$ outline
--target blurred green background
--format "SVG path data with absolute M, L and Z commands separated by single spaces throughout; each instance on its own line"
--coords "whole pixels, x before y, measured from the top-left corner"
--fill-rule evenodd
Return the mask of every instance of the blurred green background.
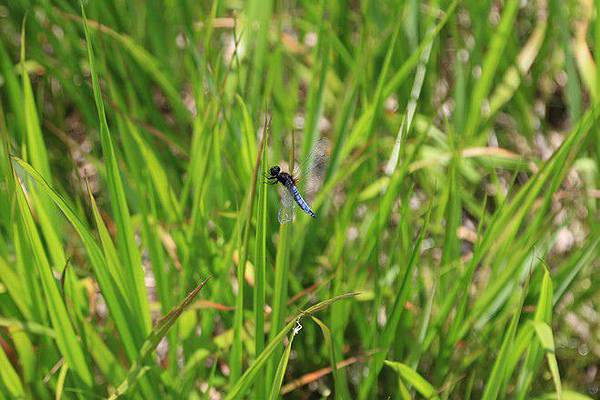
M 10 0 L 0 7 L 0 398 L 267 399 L 394 399 L 599 398 L 600 386 L 600 203 L 599 77 L 600 1 L 530 0 L 240 1 Z M 305 158 L 320 139 L 327 139 L 329 161 L 313 196 L 302 179 L 298 185 L 319 217 L 312 219 L 300 211 L 292 224 L 278 224 L 279 191 L 265 184 L 263 176 L 274 163 L 287 168 Z

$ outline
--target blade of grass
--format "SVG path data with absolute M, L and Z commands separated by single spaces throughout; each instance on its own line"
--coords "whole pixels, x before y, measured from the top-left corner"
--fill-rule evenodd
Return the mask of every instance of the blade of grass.
M 24 111 L 23 115 L 25 120 L 25 148 L 27 152 L 27 157 L 35 168 L 51 183 L 52 179 L 48 154 L 44 141 L 36 108 L 31 82 L 25 66 L 26 42 L 25 33 L 25 19 L 21 29 L 21 48 L 20 59 Z M 60 268 L 64 265 L 66 260 L 57 231 L 60 227 L 57 217 L 53 209 L 49 207 L 49 200 L 42 194 L 37 194 L 36 188 L 31 188 L 29 194 L 32 207 L 35 211 L 45 240 L 48 244 L 49 255 L 56 268 Z
M 93 325 L 90 321 L 84 320 L 82 322 L 83 330 L 86 340 L 88 350 L 96 366 L 99 370 L 107 379 L 110 384 L 115 387 L 121 382 L 122 378 L 126 375 L 126 371 L 121 364 L 117 357 L 107 343 L 105 343 L 97 331 L 97 327 Z
M 291 234 L 292 224 L 288 223 L 286 224 L 279 224 L 277 251 L 275 261 L 275 275 L 273 284 L 271 326 L 269 336 L 269 341 L 272 342 L 278 333 L 280 328 L 284 326 L 284 317 L 286 314 L 286 308 L 288 293 L 288 285 L 289 281 L 288 274 L 290 262 Z M 276 368 L 274 364 L 275 357 L 269 363 L 266 373 L 266 380 L 267 384 L 273 380 L 273 375 Z M 292 144 L 290 148 L 290 170 L 293 171 L 295 159 L 294 155 L 295 147 L 295 131 L 292 131 Z M 279 349 L 275 349 L 276 355 Z
M 23 92 L 24 117 L 26 128 L 26 139 L 28 156 L 32 164 L 40 173 L 45 179 L 51 182 L 51 175 L 47 151 L 44 143 L 37 112 L 30 79 L 25 64 L 25 19 L 21 28 L 21 51 L 20 55 L 21 59 L 20 63 Z
M 297 321 L 297 324 L 292 331 L 291 335 L 288 339 L 288 343 L 281 358 L 276 371 L 271 390 L 270 394 L 269 399 L 276 400 L 280 398 L 281 387 L 286 369 L 288 364 L 293 341 L 295 337 L 302 327 Z
M 489 400 L 497 398 L 500 390 L 504 385 L 508 378 L 506 371 L 507 362 L 513 347 L 516 330 L 522 312 L 522 308 L 527 292 L 528 284 L 526 283 L 523 289 L 515 311 L 512 317 L 503 339 L 502 344 L 492 368 L 492 370 L 486 382 L 484 391 L 482 396 L 482 400 Z
M 419 374 L 407 365 L 399 362 L 385 360 L 385 364 L 395 370 L 399 375 L 403 379 L 410 385 L 414 387 L 424 398 L 431 399 L 439 399 L 437 392 L 433 386 Z
M 73 366 L 77 375 L 87 387 L 91 387 L 93 383 L 93 378 L 82 349 L 68 315 L 66 306 L 61 295 L 47 258 L 40 238 L 25 197 L 24 189 L 17 190 L 16 198 L 22 225 L 27 239 L 31 246 L 33 260 L 42 283 L 48 312 L 56 335 L 55 341 L 66 361 Z
M 332 304 L 338 301 L 356 296 L 358 293 L 347 293 L 321 302 L 299 313 L 277 333 L 261 353 L 231 389 L 225 397 L 225 400 L 242 398 L 245 392 L 254 381 L 260 371 L 265 365 L 275 350 L 280 344 L 283 339 L 292 328 L 299 322 L 300 318 L 308 316 L 327 308 Z
M 255 335 L 255 355 L 261 354 L 264 349 L 265 341 L 265 305 L 267 281 L 266 279 L 267 267 L 267 216 L 268 212 L 267 191 L 267 184 L 261 183 L 259 187 L 259 194 L 257 212 L 257 221 L 255 245 L 256 271 L 254 290 L 253 297 L 254 301 Z M 266 137 L 263 143 L 261 177 L 267 173 L 268 165 L 268 153 L 267 148 L 268 138 L 268 127 L 264 126 Z M 266 388 L 264 380 L 258 380 L 255 385 L 255 389 L 254 393 L 257 398 L 266 398 Z
M 143 272 L 141 265 L 141 260 L 135 240 L 126 199 L 115 150 L 111 137 L 105 113 L 91 40 L 83 5 L 81 3 L 81 10 L 86 40 L 88 58 L 94 95 L 100 126 L 100 137 L 107 170 L 108 186 L 111 199 L 111 203 L 117 228 L 119 254 L 125 265 L 124 271 L 126 279 L 124 285 L 130 294 L 129 299 L 133 313 L 132 317 L 138 324 L 138 328 L 143 336 L 147 335 L 150 329 L 151 323 Z
M 21 105 L 24 104 L 23 95 L 17 78 L 15 69 L 5 46 L 4 41 L 0 41 L 0 67 L 4 80 L 5 87 L 4 91 L 7 95 L 10 106 L 10 110 L 15 114 L 15 122 L 16 128 L 13 133 L 16 140 L 21 141 L 21 135 L 24 135 L 26 131 L 26 127 L 24 113 L 24 107 Z M 7 138 L 3 138 L 6 144 L 8 144 Z M 6 103 L 1 106 L 6 108 Z
M 159 85 L 171 102 L 171 104 L 177 112 L 178 117 L 186 121 L 191 119 L 190 113 L 185 106 L 179 94 L 168 77 L 162 70 L 160 63 L 154 56 L 128 36 L 119 33 L 107 26 L 103 25 L 96 21 L 89 21 L 88 27 L 107 35 L 112 38 L 125 49 L 126 49 L 139 66 L 144 71 Z M 66 18 L 83 24 L 83 18 L 79 16 L 57 11 Z
M 546 355 L 549 367 L 555 387 L 557 399 L 560 400 L 562 392 L 562 385 L 555 353 L 554 339 L 551 327 L 546 323 L 539 321 L 532 321 L 533 325 L 538 338 Z
M 36 183 L 50 198 L 63 213 L 72 225 L 79 235 L 82 241 L 92 265 L 101 290 L 111 314 L 121 335 L 122 340 L 128 355 L 131 359 L 135 359 L 138 347 L 136 343 L 142 344 L 142 340 L 139 335 L 139 331 L 132 330 L 128 321 L 134 320 L 129 314 L 131 312 L 121 293 L 115 285 L 101 251 L 89 230 L 73 210 L 59 194 L 53 189 L 48 184 L 29 164 L 18 158 L 13 157 L 13 159 L 27 174 L 33 178 Z
M 125 394 L 135 386 L 137 382 L 143 375 L 147 359 L 180 316 L 189 306 L 210 278 L 206 278 L 193 289 L 180 304 L 175 307 L 165 316 L 159 321 L 148 337 L 144 342 L 140 350 L 138 359 L 131 365 L 126 378 L 117 388 L 115 392 L 110 395 L 109 399 L 113 400 Z
M 460 0 L 453 0 L 453 2 L 449 5 L 442 18 L 434 28 L 422 40 L 417 50 L 410 55 L 410 56 L 386 83 L 382 91 L 381 98 L 386 99 L 396 90 L 401 86 L 410 73 L 418 64 L 421 56 L 435 39 L 453 14 Z M 354 148 L 362 144 L 366 137 L 365 134 L 369 128 L 375 110 L 374 105 L 370 105 L 363 113 L 358 120 L 349 134 L 340 151 L 339 156 L 340 159 L 346 159 Z
M 514 65 L 507 70 L 502 80 L 496 87 L 490 98 L 490 107 L 488 112 L 484 112 L 485 118 L 488 119 L 497 113 L 501 108 L 514 94 L 521 84 L 522 78 L 528 73 L 534 62 L 540 50 L 545 38 L 548 19 L 546 7 L 540 3 L 537 10 L 537 20 L 536 25 L 525 44 L 518 55 Z
M 138 129 L 129 118 L 125 117 L 127 131 L 133 138 L 137 146 L 138 150 L 141 154 L 154 187 L 157 192 L 159 200 L 162 206 L 161 209 L 166 213 L 168 222 L 173 223 L 182 219 L 182 213 L 180 207 L 167 174 L 160 161 L 151 148 L 142 138 Z
M 335 391 L 335 399 L 341 399 L 344 392 L 344 388 L 341 388 L 342 381 L 336 360 L 337 360 L 335 347 L 333 342 L 331 338 L 331 332 L 329 328 L 321 321 L 317 318 L 313 316 L 310 317 L 320 328 L 324 338 L 325 342 L 325 346 L 328 348 L 330 357 L 330 363 L 333 374 Z
M 302 151 L 301 155 L 304 160 L 309 154 L 313 145 L 317 142 L 319 133 L 318 126 L 323 111 L 324 101 L 325 84 L 329 69 L 330 61 L 330 53 L 329 36 L 324 34 L 325 23 L 321 23 L 317 34 L 318 40 L 317 44 L 313 50 L 312 54 L 315 60 L 319 60 L 319 67 L 314 69 L 310 84 L 308 90 L 308 98 L 306 106 L 306 129 L 302 146 Z M 322 15 L 322 22 L 327 19 L 325 7 L 326 2 L 320 2 L 318 14 Z M 307 171 L 300 171 L 301 174 L 306 174 Z
M 476 134 L 481 121 L 482 114 L 481 107 L 489 93 L 492 86 L 494 77 L 501 57 L 508 42 L 510 37 L 518 10 L 519 0 L 508 0 L 504 6 L 500 22 L 492 37 L 481 68 L 482 72 L 481 76 L 475 85 L 469 106 L 465 128 L 464 136 L 467 140 Z
M 554 279 L 557 283 L 553 298 L 553 304 L 557 305 L 569 288 L 574 284 L 577 277 L 585 267 L 589 265 L 597 255 L 598 247 L 600 244 L 600 236 L 594 240 L 591 241 L 571 258 L 564 263 L 557 271 Z
M 540 343 L 531 343 L 528 350 L 518 378 L 515 399 L 522 399 L 526 398 L 536 374 L 544 352 L 547 354 L 548 361 L 559 399 L 562 392 L 560 378 L 554 354 L 554 345 L 552 336 L 552 332 L 548 324 L 552 323 L 553 297 L 552 281 L 548 270 L 544 266 L 541 288 L 537 304 L 534 318 L 529 325 L 533 327 Z M 533 332 L 527 336 L 531 337 Z
M 28 298 L 22 295 L 25 289 L 17 273 L 11 269 L 6 261 L 3 257 L 0 257 L 0 279 L 12 299 L 21 313 L 28 319 L 32 319 L 31 304 L 31 299 Z
M 561 45 L 565 56 L 565 71 L 567 75 L 566 92 L 566 97 L 570 115 L 573 121 L 578 121 L 581 117 L 581 96 L 582 92 L 578 75 L 576 63 L 573 52 L 573 45 L 570 32 L 571 30 L 568 7 L 565 3 L 559 0 L 550 0 L 550 4 L 552 15 L 556 15 L 556 18 L 559 32 Z
M 55 395 L 55 400 L 59 400 L 63 398 L 63 394 L 64 386 L 66 378 L 69 368 L 69 364 L 65 362 L 62 366 L 59 373 L 56 386 Z
M 553 191 L 548 189 L 548 183 L 553 182 L 552 187 L 557 188 L 567 170 L 569 164 L 568 160 L 573 158 L 582 142 L 589 132 L 594 116 L 594 110 L 587 112 L 579 124 L 566 139 L 561 146 L 553 155 L 538 171 L 518 192 L 513 199 L 498 211 L 486 230 L 470 264 L 473 268 L 484 256 L 489 257 L 497 251 L 502 248 L 502 243 L 510 243 L 515 236 L 527 213 L 533 206 L 538 195 L 542 192 L 546 202 L 550 201 Z M 457 340 L 467 333 L 474 322 L 479 318 L 486 308 L 481 305 L 487 303 L 494 299 L 494 294 L 486 291 L 483 298 L 478 300 L 474 306 L 477 312 L 469 314 L 467 321 L 461 324 L 461 330 Z M 452 295 L 448 296 L 444 310 L 440 315 L 447 315 L 453 303 L 454 295 L 458 293 L 454 290 Z M 501 290 L 503 286 L 497 284 L 497 290 Z M 426 342 L 430 344 L 431 334 Z M 442 321 L 441 316 L 438 316 L 438 322 Z M 538 215 L 544 215 L 541 211 Z M 463 285 L 463 290 L 467 289 Z
M 96 227 L 102 246 L 107 268 L 114 282 L 120 293 L 124 294 L 128 292 L 124 286 L 123 286 L 126 281 L 125 273 L 109 233 L 101 216 L 95 200 L 88 185 L 88 194 Z
M 419 63 L 416 67 L 415 79 L 414 79 L 410 94 L 410 99 L 407 105 L 405 116 L 402 120 L 400 127 L 398 131 L 394 145 L 385 168 L 385 172 L 389 175 L 391 175 L 398 165 L 401 147 L 407 134 L 411 130 L 413 120 L 421 93 L 433 43 L 432 41 L 428 46 L 425 47 L 419 59 Z M 431 30 L 436 29 L 431 20 Z
M 412 281 L 414 270 L 415 270 L 421 248 L 421 243 L 428 228 L 431 209 L 430 209 L 423 225 L 420 230 L 411 252 L 410 257 L 398 286 L 393 306 L 391 310 L 386 324 L 381 333 L 377 339 L 377 347 L 380 351 L 372 357 L 369 367 L 370 372 L 365 382 L 361 385 L 359 393 L 359 398 L 364 399 L 371 393 L 374 387 L 378 376 L 384 364 L 387 355 L 396 337 L 397 329 L 403 314 L 407 300 L 411 290 L 410 282 Z
M 23 384 L 20 379 L 9 360 L 6 356 L 4 349 L 0 345 L 0 378 L 2 381 L 3 385 L 8 391 L 9 395 L 13 398 L 26 398 L 26 393 L 24 389 Z
M 245 3 L 248 23 L 250 27 L 248 33 L 244 35 L 246 44 L 249 47 L 253 50 L 252 67 L 249 72 L 248 91 L 249 98 L 253 109 L 256 109 L 260 103 L 260 91 L 263 80 L 263 70 L 267 57 L 269 28 L 271 24 L 271 16 L 273 9 L 273 0 L 264 1 L 258 0 L 252 0 Z
M 244 300 L 244 278 L 246 265 L 246 261 L 248 257 L 249 240 L 253 215 L 258 175 L 262 158 L 262 153 L 265 148 L 264 144 L 267 136 L 266 131 L 262 137 L 259 144 L 250 188 L 246 200 L 247 207 L 241 218 L 245 217 L 245 225 L 243 239 L 240 250 L 240 259 L 237 272 L 238 284 L 238 292 L 236 298 L 236 306 L 234 318 L 234 336 L 231 354 L 230 365 L 231 371 L 230 378 L 230 382 L 236 382 L 240 375 L 242 368 L 242 339 L 241 334 L 243 330 Z M 265 121 L 265 128 L 268 126 L 268 121 Z
M 26 325 L 24 330 L 19 323 L 18 325 L 13 323 L 8 326 L 8 331 L 12 339 L 16 353 L 19 358 L 21 370 L 24 382 L 28 387 L 35 381 L 36 377 L 37 368 L 40 362 L 29 334 L 29 326 Z M 55 336 L 53 330 L 45 328 L 53 333 L 48 336 L 55 340 Z M 45 343 L 50 346 L 49 340 Z

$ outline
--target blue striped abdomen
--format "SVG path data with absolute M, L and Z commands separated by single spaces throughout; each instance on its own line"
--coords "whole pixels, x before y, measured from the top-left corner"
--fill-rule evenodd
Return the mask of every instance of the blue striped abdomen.
M 316 218 L 316 214 L 312 211 L 310 207 L 305 200 L 304 200 L 299 191 L 294 184 L 290 182 L 291 183 L 288 183 L 287 187 L 290 191 L 294 199 L 301 209 L 309 215 L 314 218 Z

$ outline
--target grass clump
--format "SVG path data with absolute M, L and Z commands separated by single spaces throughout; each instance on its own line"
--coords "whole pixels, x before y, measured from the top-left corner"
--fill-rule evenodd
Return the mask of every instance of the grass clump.
M 555 0 L 533 2 L 456 0 L 357 2 L 331 1 L 288 3 L 256 0 L 170 3 L 110 0 L 98 2 L 15 0 L 0 9 L 0 396 L 8 398 L 328 398 L 345 399 L 398 398 L 597 398 L 600 345 L 598 334 L 600 284 L 597 273 L 600 236 L 599 211 L 598 68 L 593 56 L 600 45 L 599 13 Z M 328 142 L 329 163 L 318 171 L 323 181 L 312 195 L 307 178 L 298 183 L 318 216 L 315 220 L 299 211 L 293 224 L 277 223 L 278 192 L 262 180 L 273 164 L 288 168 L 307 157 L 316 142 Z

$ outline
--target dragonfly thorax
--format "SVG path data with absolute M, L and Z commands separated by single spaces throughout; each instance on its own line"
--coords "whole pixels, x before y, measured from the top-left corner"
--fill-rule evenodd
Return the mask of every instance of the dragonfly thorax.
M 280 183 L 284 186 L 288 186 L 291 184 L 295 184 L 295 180 L 292 175 L 286 172 L 283 172 L 279 166 L 275 165 L 269 169 L 269 174 L 268 178 L 271 184 Z

